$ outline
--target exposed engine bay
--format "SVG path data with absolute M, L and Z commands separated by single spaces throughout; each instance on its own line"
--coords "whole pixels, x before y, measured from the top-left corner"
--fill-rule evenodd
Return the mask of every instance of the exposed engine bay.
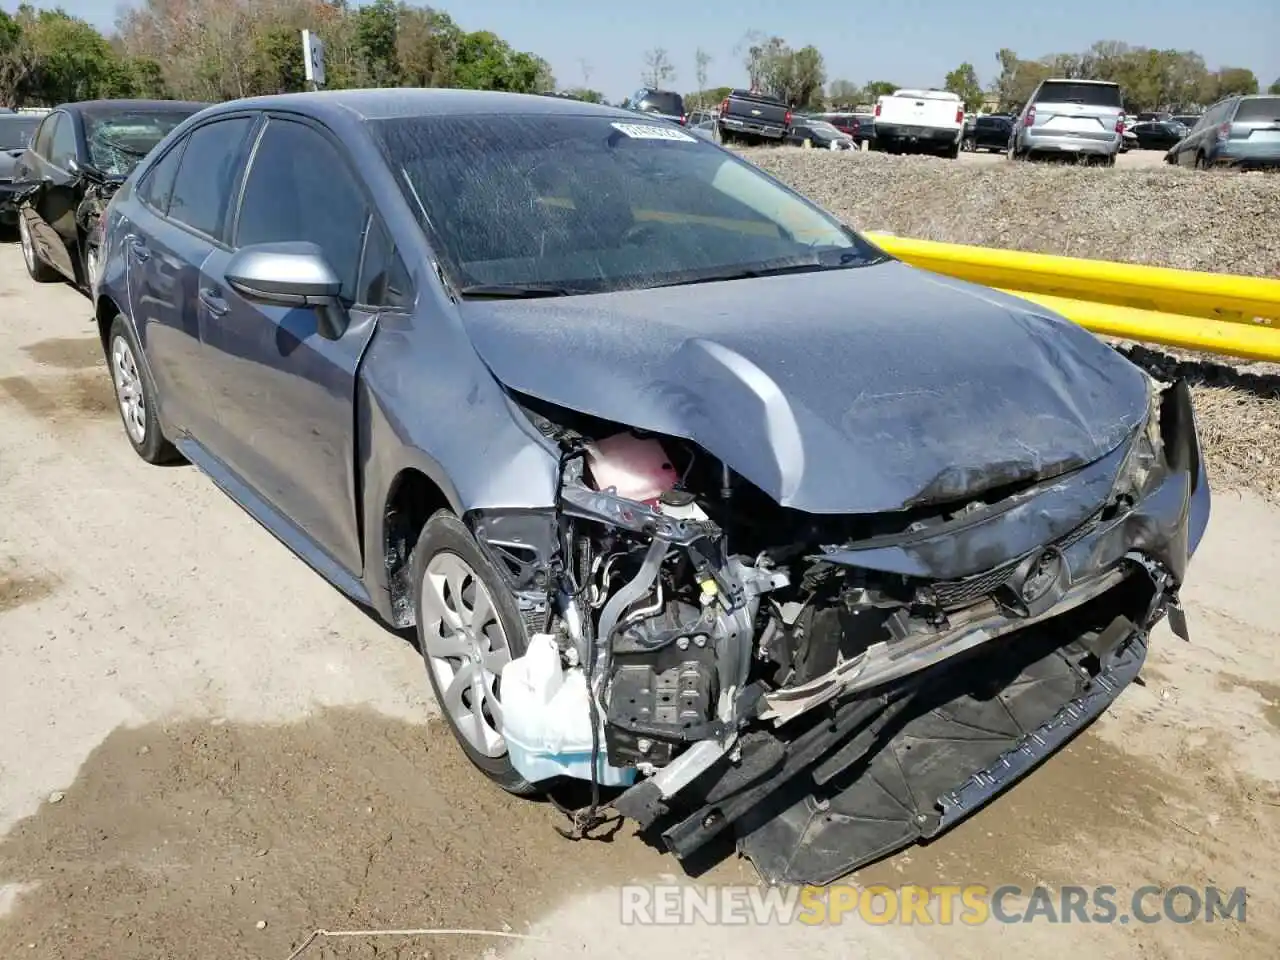
M 1188 558 L 1190 504 L 1203 477 L 1187 388 L 1152 386 L 1151 414 L 1128 441 L 1102 459 L 1063 475 L 976 487 L 967 498 L 867 516 L 814 515 L 782 507 L 690 441 L 635 431 L 521 396 L 518 402 L 535 426 L 562 450 L 561 500 L 555 518 L 495 514 L 473 517 L 477 537 L 510 576 L 531 641 L 502 674 L 503 730 L 513 766 L 532 783 L 565 777 L 626 789 L 609 806 L 646 827 L 660 827 L 669 849 L 688 857 L 728 828 L 769 881 L 826 882 L 913 841 L 944 829 L 1003 789 L 1106 707 L 1142 664 L 1149 629 L 1167 614 L 1176 633 L 1187 635 L 1177 596 Z

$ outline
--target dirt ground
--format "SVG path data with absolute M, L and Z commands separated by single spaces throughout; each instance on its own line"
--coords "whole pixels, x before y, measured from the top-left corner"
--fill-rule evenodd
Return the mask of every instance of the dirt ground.
M 568 842 L 554 831 L 561 817 L 547 804 L 509 799 L 468 767 L 439 721 L 413 650 L 340 597 L 190 467 L 152 468 L 137 460 L 124 441 L 84 299 L 66 286 L 31 284 L 13 245 L 0 255 L 0 738 L 0 958 L 287 958 L 312 930 L 461 927 L 537 935 L 550 943 L 471 936 L 382 936 L 316 941 L 303 958 L 380 958 L 643 956 L 678 951 L 685 957 L 989 958 L 994 955 L 1215 958 L 1272 955 L 1280 934 L 1280 631 L 1273 585 L 1280 579 L 1280 511 L 1250 492 L 1221 494 L 1186 591 L 1193 641 L 1185 645 L 1161 628 L 1144 676 L 1101 721 L 1012 792 L 944 838 L 861 872 L 860 883 L 1112 884 L 1127 892 L 1145 883 L 1249 888 L 1246 924 L 900 926 L 634 927 L 622 925 L 618 885 L 674 880 L 680 867 L 624 829 L 609 842 Z M 750 868 L 731 859 L 696 880 L 700 883 L 753 883 Z

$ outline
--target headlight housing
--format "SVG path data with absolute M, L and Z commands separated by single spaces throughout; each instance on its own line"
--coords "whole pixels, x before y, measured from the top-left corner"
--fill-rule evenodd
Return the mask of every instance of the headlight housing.
M 1156 479 L 1154 473 L 1163 456 L 1163 438 L 1161 428 L 1162 395 L 1160 384 L 1153 380 L 1149 380 L 1149 396 L 1148 409 L 1143 422 L 1129 442 L 1129 447 L 1118 473 L 1112 493 L 1112 503 L 1124 502 L 1131 505 L 1140 501 L 1148 494 Z

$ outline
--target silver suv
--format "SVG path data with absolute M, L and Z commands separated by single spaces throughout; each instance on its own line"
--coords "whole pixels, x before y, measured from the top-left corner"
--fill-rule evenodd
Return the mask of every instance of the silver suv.
M 1171 148 L 1166 156 L 1166 162 L 1203 169 L 1222 167 L 1241 169 L 1280 169 L 1280 96 L 1276 95 L 1230 96 L 1210 107 L 1183 140 Z
M 1112 166 L 1122 145 L 1124 128 L 1122 95 L 1118 84 L 1108 81 L 1061 79 L 1043 80 L 1019 115 L 1008 149 L 1009 159 L 1026 159 L 1036 154 L 1070 154 L 1090 159 L 1097 158 Z

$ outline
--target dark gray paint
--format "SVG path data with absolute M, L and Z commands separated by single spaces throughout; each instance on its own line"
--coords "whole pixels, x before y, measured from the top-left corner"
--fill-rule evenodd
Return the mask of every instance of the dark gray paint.
M 305 94 L 244 100 L 210 108 L 179 127 L 139 166 L 110 209 L 98 311 L 100 322 L 122 309 L 143 347 L 142 361 L 159 387 L 161 421 L 183 450 L 253 515 L 338 587 L 394 622 L 386 563 L 385 507 L 399 477 L 411 469 L 428 478 L 455 513 L 499 517 L 504 509 L 550 510 L 559 493 L 557 453 L 520 412 L 502 384 L 633 425 L 691 437 L 782 502 L 815 512 L 887 510 L 927 498 L 948 499 L 994 483 L 1058 472 L 1099 460 L 1122 443 L 1147 410 L 1141 373 L 1079 328 L 1014 298 L 893 263 L 839 272 L 514 303 L 453 303 L 432 267 L 434 253 L 365 127 L 364 119 L 433 114 L 590 113 L 627 119 L 632 113 L 560 99 L 446 90 L 388 90 Z M 222 239 L 197 236 L 140 203 L 131 188 L 167 150 L 199 125 L 242 112 L 279 114 L 311 122 L 341 144 L 413 275 L 414 308 L 359 316 L 338 341 L 322 340 L 298 309 L 237 303 L 224 274 L 232 252 Z M 211 290 L 228 311 L 216 318 L 200 291 Z
M 984 289 L 940 278 L 897 262 L 839 271 L 534 301 L 465 303 L 461 312 L 476 348 L 499 380 L 522 393 L 621 423 L 693 440 L 785 506 L 815 513 L 872 513 L 964 497 L 995 485 L 1056 475 L 1097 459 L 1119 446 L 1147 411 L 1147 391 L 1142 373 L 1080 327 Z

